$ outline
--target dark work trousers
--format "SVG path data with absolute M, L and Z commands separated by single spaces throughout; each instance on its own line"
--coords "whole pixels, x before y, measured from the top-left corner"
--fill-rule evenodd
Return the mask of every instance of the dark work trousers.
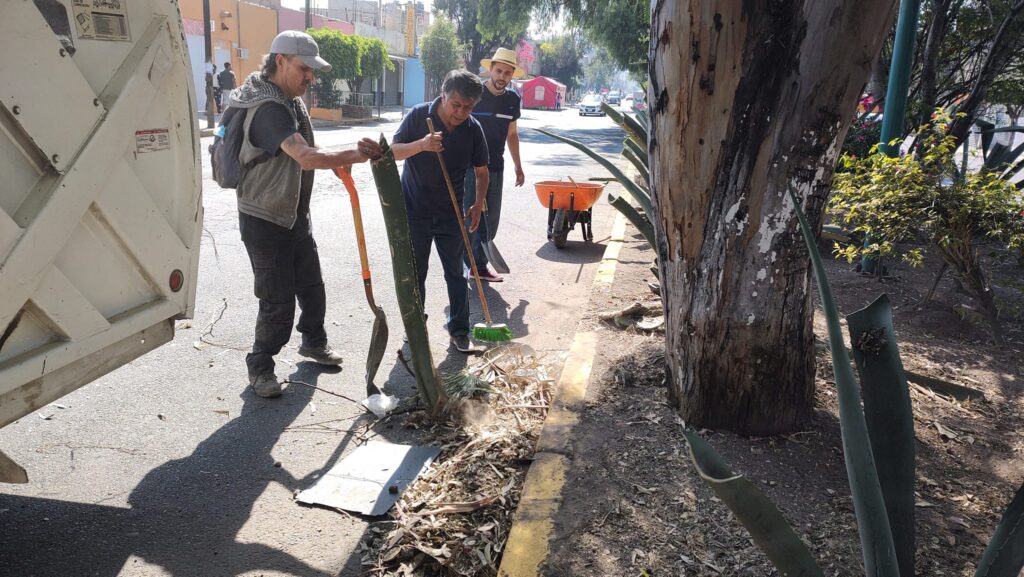
M 408 219 L 421 299 L 425 299 L 425 284 L 432 243 L 437 246 L 438 254 L 441 261 L 449 299 L 449 309 L 447 329 L 451 336 L 464 336 L 469 334 L 469 299 L 467 281 L 463 271 L 463 260 L 465 256 L 464 243 L 458 222 L 453 215 L 450 219 L 424 218 L 414 218 L 411 214 Z
M 482 243 L 494 239 L 498 229 L 501 214 L 503 181 L 503 171 L 489 171 L 489 183 L 486 198 L 486 213 L 481 213 L 481 218 L 477 230 L 469 233 L 473 250 L 473 254 L 478 270 L 484 271 L 489 263 L 486 255 L 483 250 Z M 472 168 L 466 174 L 463 204 L 466 213 L 476 201 L 476 181 Z M 468 255 L 465 262 L 466 268 L 470 266 Z M 467 233 L 470 223 L 466 220 Z
M 273 358 L 290 339 L 297 300 L 301 311 L 297 328 L 302 335 L 302 345 L 308 347 L 322 347 L 327 341 L 324 325 L 326 305 L 325 287 L 322 278 L 316 243 L 311 235 L 295 240 L 257 240 L 245 242 L 254 273 L 254 291 L 259 303 L 253 348 L 246 360 L 250 377 L 274 371 L 275 364 Z

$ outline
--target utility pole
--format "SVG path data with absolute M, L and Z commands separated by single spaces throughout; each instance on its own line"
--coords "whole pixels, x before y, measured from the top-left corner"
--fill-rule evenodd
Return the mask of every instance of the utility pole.
M 920 9 L 920 0 L 901 0 L 891 62 L 889 79 L 883 114 L 879 150 L 891 157 L 899 155 L 899 149 L 890 146 L 890 141 L 901 136 L 905 118 L 911 71 L 914 55 L 914 46 Z M 862 273 L 872 274 L 877 273 L 878 257 L 873 255 L 864 255 L 860 263 Z M 869 234 L 865 239 L 864 246 L 870 246 L 871 238 Z
M 305 29 L 308 30 L 313 27 L 312 10 L 312 0 L 305 0 Z
M 212 43 L 210 24 L 210 7 L 209 0 L 203 0 L 203 19 L 205 54 L 205 67 L 206 115 L 208 128 L 214 128 L 215 124 L 215 112 L 216 108 L 214 103 L 213 82 Z

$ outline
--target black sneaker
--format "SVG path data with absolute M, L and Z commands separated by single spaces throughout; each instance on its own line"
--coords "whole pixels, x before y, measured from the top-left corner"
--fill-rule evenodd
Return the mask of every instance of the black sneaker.
M 484 347 L 474 344 L 467 335 L 451 336 L 451 342 L 459 352 L 466 354 L 479 354 L 485 351 Z

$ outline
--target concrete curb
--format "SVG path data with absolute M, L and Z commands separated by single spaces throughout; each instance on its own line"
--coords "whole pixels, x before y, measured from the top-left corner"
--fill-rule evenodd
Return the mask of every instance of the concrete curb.
M 528 472 L 498 573 L 499 577 L 536 577 L 549 552 L 549 542 L 554 526 L 554 517 L 561 505 L 562 491 L 571 462 L 570 440 L 585 398 L 597 345 L 597 336 L 593 331 L 576 332 L 563 370 L 556 385 L 553 402 L 548 412 L 533 461 Z M 590 291 L 611 286 L 625 234 L 626 219 L 617 211 L 610 239 Z

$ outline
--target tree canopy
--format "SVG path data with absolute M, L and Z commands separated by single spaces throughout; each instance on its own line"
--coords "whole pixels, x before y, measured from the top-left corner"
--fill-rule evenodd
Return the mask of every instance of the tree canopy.
M 351 82 L 357 86 L 363 78 L 375 78 L 381 76 L 385 66 L 391 71 L 395 65 L 389 60 L 386 43 L 378 39 L 346 34 L 333 29 L 321 28 L 306 30 L 318 44 L 321 56 L 332 65 L 331 71 L 319 73 L 319 77 L 324 81 L 342 80 Z
M 438 87 L 446 74 L 451 70 L 458 67 L 464 48 L 456 33 L 456 29 L 452 21 L 442 14 L 431 25 L 423 36 L 421 43 L 421 55 L 426 77 Z
M 575 91 L 579 85 L 583 72 L 583 59 L 585 47 L 581 34 L 577 30 L 569 33 L 541 40 L 538 47 L 540 68 L 541 75 L 554 78 L 566 85 L 570 91 Z
M 490 57 L 497 47 L 514 48 L 526 34 L 530 19 L 530 13 L 536 0 L 435 0 L 435 9 L 444 13 L 454 24 L 458 39 L 463 43 L 468 70 L 476 72 L 481 59 Z

